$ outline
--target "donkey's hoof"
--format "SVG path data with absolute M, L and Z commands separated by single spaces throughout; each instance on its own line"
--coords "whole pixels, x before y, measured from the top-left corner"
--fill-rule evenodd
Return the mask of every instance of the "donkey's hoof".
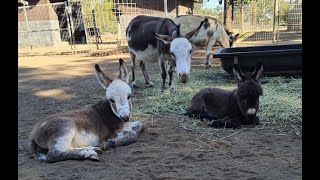
M 36 155 L 34 154 L 33 154 L 29 156 L 29 159 L 36 159 Z
M 102 152 L 101 148 L 97 147 L 93 147 L 95 148 L 93 149 L 96 153 L 101 154 L 102 154 Z
M 99 161 L 99 158 L 97 154 L 92 154 L 87 158 L 93 161 Z
M 210 64 L 206 64 L 205 67 L 207 69 L 211 68 L 211 65 Z
M 131 81 L 131 87 L 133 88 L 137 88 L 138 86 L 134 80 L 132 83 Z
M 150 81 L 145 84 L 149 87 L 154 87 L 154 86 L 153 82 Z

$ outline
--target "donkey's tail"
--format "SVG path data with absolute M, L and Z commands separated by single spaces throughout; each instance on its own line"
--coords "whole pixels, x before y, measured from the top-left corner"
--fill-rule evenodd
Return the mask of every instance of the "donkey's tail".
M 33 154 L 31 155 L 36 154 L 38 153 L 37 148 L 38 150 L 38 145 L 36 143 L 33 139 L 30 139 L 28 143 L 28 146 L 30 154 Z
M 46 160 L 46 154 L 45 150 L 44 150 L 38 146 L 34 140 L 32 139 L 30 139 L 28 143 L 28 146 L 30 154 L 30 159 L 33 159 Z

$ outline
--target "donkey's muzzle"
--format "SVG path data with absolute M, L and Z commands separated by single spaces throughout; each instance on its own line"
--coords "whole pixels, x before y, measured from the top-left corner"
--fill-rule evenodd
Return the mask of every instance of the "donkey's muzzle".
M 181 82 L 184 83 L 186 83 L 188 80 L 189 74 L 185 73 L 179 73 L 179 77 Z
M 129 116 L 120 116 L 120 117 L 124 122 L 128 122 L 129 120 Z

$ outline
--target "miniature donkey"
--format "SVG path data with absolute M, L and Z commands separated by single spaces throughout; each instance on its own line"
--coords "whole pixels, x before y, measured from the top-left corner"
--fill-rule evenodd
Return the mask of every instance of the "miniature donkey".
M 95 65 L 96 76 L 98 81 L 106 91 L 106 97 L 92 106 L 81 109 L 52 115 L 45 118 L 37 124 L 31 133 L 29 139 L 29 147 L 32 155 L 31 157 L 49 162 L 53 162 L 73 159 L 74 160 L 80 160 L 89 159 L 93 161 L 99 161 L 98 154 L 102 154 L 102 150 L 119 146 L 131 144 L 136 141 L 138 135 L 142 133 L 144 129 L 144 125 L 139 121 L 129 122 L 131 114 L 132 106 L 130 96 L 132 92 L 130 86 L 127 84 L 129 79 L 128 72 L 123 60 L 119 59 L 120 66 L 119 71 L 119 78 L 112 80 L 101 71 L 98 64 Z
M 233 73 L 239 88 L 232 90 L 225 90 L 217 88 L 211 87 L 206 88 L 201 90 L 193 96 L 191 102 L 191 106 L 186 110 L 188 111 L 184 114 L 190 117 L 193 117 L 210 120 L 209 121 L 208 125 L 214 127 L 219 128 L 223 127 L 230 128 L 236 128 L 242 125 L 247 125 L 252 124 L 259 125 L 259 118 L 255 115 L 259 109 L 259 96 L 261 96 L 263 92 L 262 88 L 260 85 L 259 80 L 263 70 L 263 66 L 260 62 L 254 71 L 251 75 L 244 75 L 241 71 L 239 64 L 234 64 L 233 69 Z

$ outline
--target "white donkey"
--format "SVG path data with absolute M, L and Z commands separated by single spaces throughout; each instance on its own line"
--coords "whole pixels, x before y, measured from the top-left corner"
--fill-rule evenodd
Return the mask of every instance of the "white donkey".
M 144 129 L 144 125 L 139 121 L 129 122 L 131 115 L 132 106 L 130 96 L 132 92 L 128 84 L 129 78 L 128 71 L 122 59 L 119 59 L 120 66 L 119 71 L 119 78 L 112 80 L 101 71 L 98 64 L 95 65 L 96 75 L 98 81 L 106 91 L 106 98 L 89 107 L 77 110 L 51 115 L 38 122 L 29 137 L 29 148 L 33 158 L 44 160 L 48 162 L 53 162 L 73 159 L 74 160 L 80 160 L 89 159 L 95 161 L 99 161 L 98 154 L 101 154 L 103 150 L 114 147 L 131 144 L 136 141 L 138 135 L 142 133 Z

